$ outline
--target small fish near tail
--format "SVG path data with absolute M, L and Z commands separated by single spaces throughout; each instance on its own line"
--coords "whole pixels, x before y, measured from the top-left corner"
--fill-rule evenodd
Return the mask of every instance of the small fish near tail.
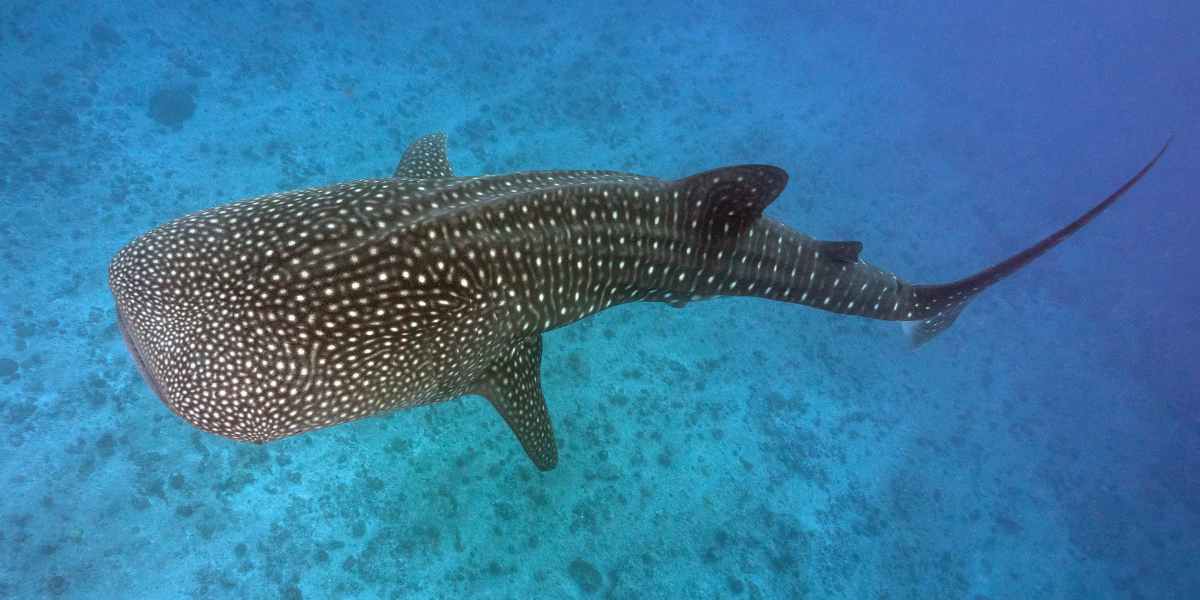
M 1076 232 L 1113 204 L 1142 179 L 1155 165 L 1171 144 L 1170 137 L 1155 156 L 1137 173 L 1111 194 L 1077 219 L 1035 244 L 1001 262 L 973 275 L 957 281 L 938 285 L 913 285 L 912 289 L 915 304 L 924 308 L 933 315 L 922 320 L 906 321 L 902 324 L 914 347 L 921 346 L 952 325 L 969 301 L 994 283 L 1016 272 Z

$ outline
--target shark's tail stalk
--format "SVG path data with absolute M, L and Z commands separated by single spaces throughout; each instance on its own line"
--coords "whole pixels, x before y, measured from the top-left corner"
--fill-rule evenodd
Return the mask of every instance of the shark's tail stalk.
M 971 299 L 996 282 L 1016 272 L 1076 232 L 1117 201 L 1152 169 L 1171 144 L 1170 137 L 1160 150 L 1142 169 L 1106 198 L 1074 221 L 1037 243 L 999 263 L 974 275 L 954 282 L 937 285 L 914 285 L 913 290 L 917 306 L 937 311 L 933 316 L 922 320 L 906 321 L 902 324 L 913 345 L 920 346 L 953 324 L 956 319 Z

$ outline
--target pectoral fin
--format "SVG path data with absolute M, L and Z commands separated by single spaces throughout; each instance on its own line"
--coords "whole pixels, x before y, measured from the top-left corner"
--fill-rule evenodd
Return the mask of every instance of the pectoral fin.
M 502 357 L 490 366 L 475 391 L 488 399 L 504 419 L 514 433 L 529 457 L 538 469 L 544 471 L 554 468 L 557 462 L 557 451 L 547 407 L 543 395 L 540 382 L 541 336 L 535 335 L 518 342 Z
M 393 176 L 395 178 L 416 180 L 446 178 L 453 177 L 453 171 L 447 156 L 447 139 L 445 134 L 439 132 L 421 137 L 410 145 L 395 169 Z

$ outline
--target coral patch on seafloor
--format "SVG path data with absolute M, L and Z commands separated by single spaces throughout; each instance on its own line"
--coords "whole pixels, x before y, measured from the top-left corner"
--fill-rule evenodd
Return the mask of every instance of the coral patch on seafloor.
M 196 108 L 193 88 L 189 86 L 161 88 L 151 97 L 148 108 L 148 115 L 158 123 L 178 131 L 184 123 L 194 115 Z

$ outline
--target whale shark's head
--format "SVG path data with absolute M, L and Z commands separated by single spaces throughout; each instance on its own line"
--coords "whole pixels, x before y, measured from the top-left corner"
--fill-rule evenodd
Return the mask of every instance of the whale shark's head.
M 430 362 L 417 353 L 422 339 L 447 321 L 443 314 L 458 305 L 442 299 L 427 283 L 420 266 L 394 265 L 401 240 L 383 224 L 401 218 L 387 203 L 400 184 L 377 179 L 261 197 L 193 213 L 153 229 L 119 250 L 109 265 L 109 282 L 116 304 L 117 320 L 131 355 L 151 389 L 174 412 L 197 428 L 239 441 L 265 442 L 389 410 L 390 400 L 430 392 L 413 381 Z
M 118 305 L 116 310 L 118 325 L 127 349 L 132 357 L 137 368 L 143 379 L 156 395 L 165 402 L 164 394 L 161 390 L 159 381 L 155 373 L 149 369 L 136 340 L 132 324 L 127 320 L 121 307 Z
M 239 396 L 238 390 L 253 389 L 259 377 L 253 364 L 246 362 L 247 352 L 232 352 L 231 334 L 251 324 L 247 321 L 237 323 L 231 320 L 231 305 L 222 306 L 227 287 L 220 284 L 222 271 L 232 267 L 216 248 L 204 247 L 209 236 L 195 238 L 193 229 L 170 226 L 153 230 L 121 249 L 109 264 L 109 283 L 116 302 L 117 322 L 130 355 L 149 387 L 173 412 L 200 429 L 234 439 L 259 442 L 274 437 L 256 416 L 256 399 Z

